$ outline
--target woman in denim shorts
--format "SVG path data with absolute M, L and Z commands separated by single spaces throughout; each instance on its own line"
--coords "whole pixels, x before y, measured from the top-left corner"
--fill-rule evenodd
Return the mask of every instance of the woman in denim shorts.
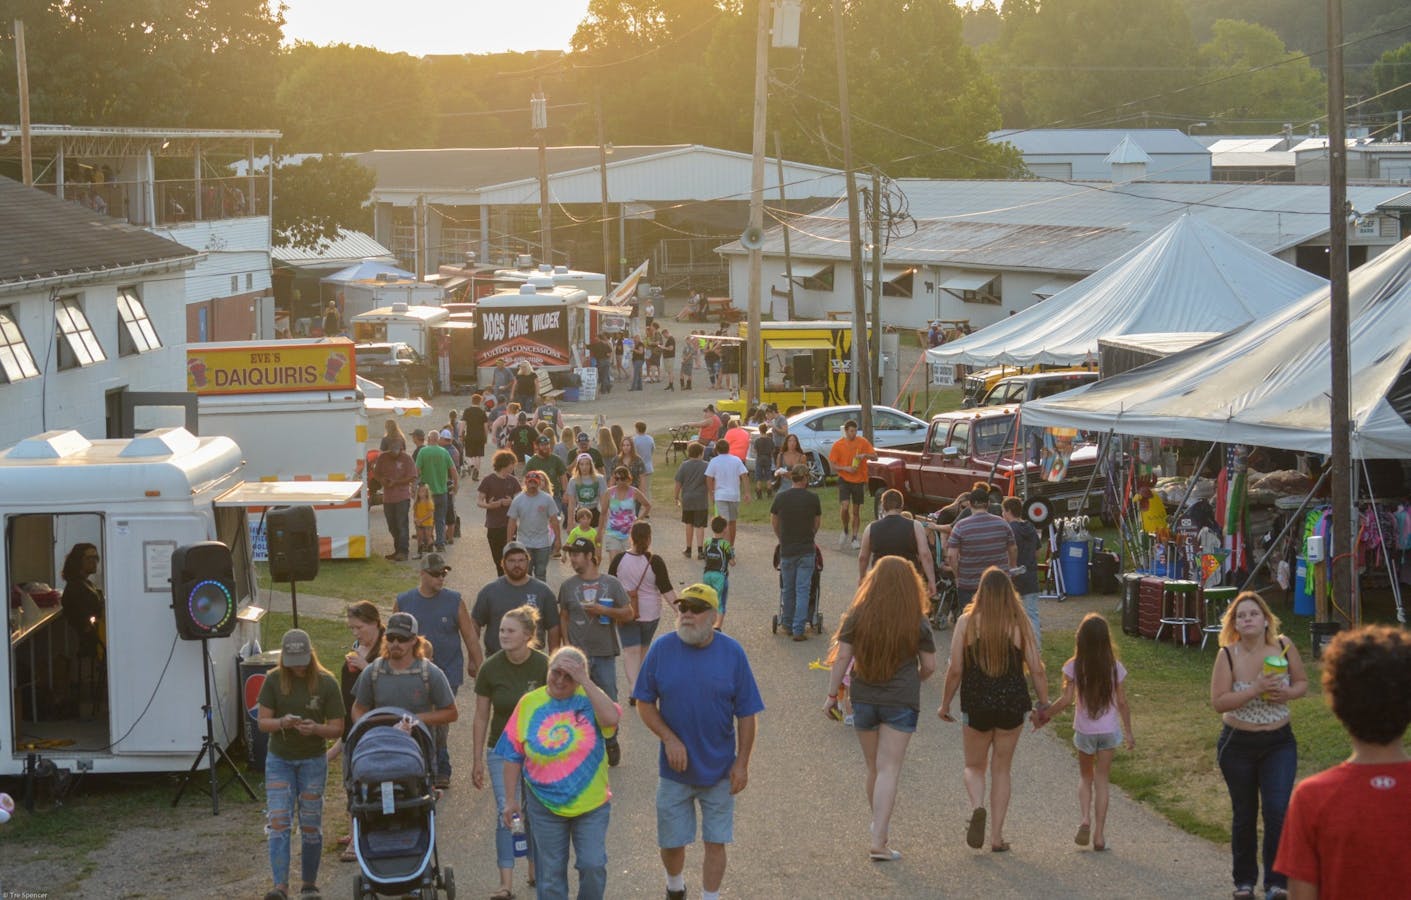
M 652 528 L 648 521 L 638 520 L 630 528 L 630 549 L 613 558 L 607 573 L 619 579 L 628 591 L 636 593 L 637 615 L 632 622 L 617 624 L 628 682 L 629 696 L 633 689 L 645 654 L 653 639 L 659 625 L 663 603 L 675 604 L 674 587 L 664 559 L 651 551 Z
M 830 658 L 832 664 L 828 696 L 823 709 L 830 718 L 839 719 L 838 696 L 844 676 L 852 662 L 851 690 L 854 724 L 867 768 L 866 790 L 872 814 L 869 858 L 875 861 L 899 860 L 902 854 L 889 847 L 889 827 L 907 746 L 919 720 L 920 682 L 934 673 L 936 667 L 934 638 L 924 612 L 925 590 L 913 566 L 899 557 L 886 556 L 879 559 L 862 580 L 851 605 L 839 624 Z

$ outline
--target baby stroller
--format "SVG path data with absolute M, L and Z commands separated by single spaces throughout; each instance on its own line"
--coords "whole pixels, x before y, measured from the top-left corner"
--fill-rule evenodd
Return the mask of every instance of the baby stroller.
M 450 866 L 440 869 L 436 845 L 434 774 L 434 740 L 430 730 L 415 719 L 410 734 L 394 726 L 409 713 L 396 707 L 381 707 L 368 712 L 350 730 L 345 747 L 345 785 L 352 828 L 352 844 L 360 870 L 354 881 L 355 900 L 370 900 L 381 895 L 412 895 L 422 900 L 435 900 L 442 891 L 448 900 L 455 899 L 454 875 Z
M 938 568 L 936 574 L 937 592 L 931 599 L 931 608 L 929 612 L 929 620 L 934 631 L 946 630 L 955 623 L 961 611 L 958 605 L 958 593 L 954 576 L 948 569 Z
M 824 556 L 822 550 L 815 544 L 815 561 L 809 593 L 809 604 L 807 622 L 811 624 L 816 635 L 823 635 L 823 620 L 820 609 L 821 575 L 824 564 Z M 783 575 L 780 571 L 780 610 L 772 617 L 771 632 L 777 634 L 782 622 L 787 630 L 791 629 L 791 623 L 784 622 L 783 594 Z M 780 547 L 776 545 L 773 556 L 773 564 L 776 571 L 781 570 L 781 558 Z

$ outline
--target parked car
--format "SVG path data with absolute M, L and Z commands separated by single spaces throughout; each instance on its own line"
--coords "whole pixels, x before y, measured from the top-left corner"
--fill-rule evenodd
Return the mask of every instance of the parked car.
M 808 456 L 814 475 L 810 482 L 811 486 L 821 485 L 832 472 L 827 460 L 833 443 L 842 437 L 843 423 L 850 419 L 861 423 L 861 407 L 856 404 L 810 409 L 787 417 L 790 433 L 798 436 L 801 448 Z M 927 427 L 925 420 L 891 407 L 873 406 L 874 446 L 880 449 L 885 448 L 920 447 Z M 752 426 L 748 429 L 752 435 L 747 465 L 754 471 L 753 435 L 756 430 Z
M 892 487 L 902 492 L 907 509 L 917 514 L 928 513 L 947 504 L 979 480 L 995 484 L 1023 500 L 1029 520 L 1041 528 L 1056 515 L 1101 514 L 1104 479 L 1092 472 L 1097 464 L 1097 448 L 1088 444 L 1074 449 L 1061 481 L 1044 481 L 1037 462 L 1016 457 L 1015 451 L 1027 442 L 1016 439 L 1016 433 L 1023 434 L 1018 405 L 941 413 L 933 419 L 920 450 L 890 449 L 879 454 L 879 459 L 868 462 L 868 489 L 877 505 L 881 492 Z
M 1030 400 L 1051 396 L 1098 380 L 1099 372 L 1086 370 L 1066 370 L 1006 377 L 997 382 L 977 405 L 983 407 L 1021 404 Z
M 408 344 L 400 342 L 357 343 L 355 360 L 357 375 L 380 384 L 390 393 L 405 397 L 421 396 L 428 398 L 434 396 L 436 389 L 436 370 L 424 357 Z

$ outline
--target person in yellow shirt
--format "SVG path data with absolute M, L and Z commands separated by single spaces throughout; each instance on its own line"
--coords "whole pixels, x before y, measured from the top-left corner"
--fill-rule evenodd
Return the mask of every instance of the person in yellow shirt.
M 842 527 L 838 548 L 842 550 L 847 549 L 850 541 L 853 550 L 860 550 L 860 518 L 868 478 L 866 460 L 878 458 L 874 447 L 866 438 L 858 435 L 856 421 L 849 419 L 843 424 L 844 437 L 833 444 L 829 454 L 830 467 L 837 476 L 837 481 Z

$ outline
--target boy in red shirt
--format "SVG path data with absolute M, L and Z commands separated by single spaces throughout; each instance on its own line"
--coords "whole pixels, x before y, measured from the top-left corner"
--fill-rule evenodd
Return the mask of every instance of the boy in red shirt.
M 1397 627 L 1373 626 L 1338 635 L 1324 653 L 1322 685 L 1333 711 L 1349 733 L 1353 747 L 1352 756 L 1342 764 L 1304 780 L 1294 790 L 1283 828 L 1275 869 L 1288 876 L 1290 896 L 1296 900 L 1385 896 L 1406 888 L 1411 878 L 1411 762 L 1401 741 L 1411 719 L 1411 637 Z

